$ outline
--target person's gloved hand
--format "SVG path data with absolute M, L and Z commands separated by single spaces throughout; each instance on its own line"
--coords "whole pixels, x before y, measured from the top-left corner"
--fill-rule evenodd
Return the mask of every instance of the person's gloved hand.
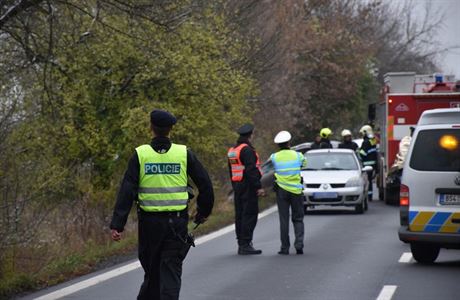
M 206 222 L 207 220 L 207 218 L 203 216 L 198 213 L 197 213 L 194 218 L 194 223 L 198 225 L 198 224 L 202 224 Z

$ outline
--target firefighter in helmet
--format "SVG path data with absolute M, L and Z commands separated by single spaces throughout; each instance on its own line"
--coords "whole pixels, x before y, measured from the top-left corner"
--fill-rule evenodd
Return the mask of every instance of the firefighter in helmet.
M 368 201 L 372 201 L 373 197 L 373 186 L 372 181 L 374 177 L 378 170 L 377 140 L 374 135 L 372 127 L 369 125 L 365 125 L 361 127 L 360 132 L 363 138 L 363 142 L 359 151 L 359 155 L 362 161 L 364 166 L 371 166 L 374 170 L 367 172 L 369 182 L 368 197 Z
M 342 142 L 339 144 L 338 148 L 345 149 L 350 149 L 356 152 L 359 146 L 352 140 L 352 134 L 350 130 L 346 129 L 344 129 L 341 133 L 342 138 Z
M 330 143 L 330 138 L 332 135 L 332 130 L 328 128 L 324 128 L 320 130 L 320 134 L 321 139 L 319 143 L 319 144 L 314 143 L 313 145 L 312 143 L 311 149 L 324 149 L 333 148 L 331 142 Z

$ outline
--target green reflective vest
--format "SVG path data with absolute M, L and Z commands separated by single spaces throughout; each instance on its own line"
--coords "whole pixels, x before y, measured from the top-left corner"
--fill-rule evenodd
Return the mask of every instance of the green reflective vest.
M 296 194 L 301 194 L 303 187 L 301 183 L 301 168 L 306 166 L 306 160 L 304 156 L 300 153 L 293 150 L 283 149 L 278 152 L 271 155 L 271 160 L 275 169 L 275 179 L 278 186 L 289 192 Z
M 149 145 L 143 145 L 136 148 L 137 153 L 140 165 L 138 196 L 138 204 L 141 209 L 148 212 L 160 212 L 179 211 L 184 210 L 187 206 L 188 201 L 187 184 L 188 180 L 187 171 L 187 151 L 186 146 L 182 145 L 172 144 L 168 152 L 162 154 L 158 153 Z

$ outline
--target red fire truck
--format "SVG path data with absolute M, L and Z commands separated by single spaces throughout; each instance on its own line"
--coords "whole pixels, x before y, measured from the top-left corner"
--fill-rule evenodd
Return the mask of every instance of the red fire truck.
M 375 126 L 376 131 L 380 133 L 380 144 L 379 148 L 380 158 L 380 164 L 378 180 L 379 194 L 380 199 L 389 202 L 399 203 L 399 197 L 396 199 L 390 199 L 387 186 L 387 174 L 394 162 L 399 149 L 399 143 L 404 136 L 410 135 L 410 127 L 416 125 L 422 113 L 426 110 L 438 108 L 460 107 L 460 81 L 455 82 L 455 79 L 453 75 L 444 76 L 440 74 L 426 75 L 417 75 L 413 72 L 397 72 L 384 74 L 384 85 L 381 95 L 381 100 L 375 107 Z M 397 192 L 399 196 L 399 189 Z

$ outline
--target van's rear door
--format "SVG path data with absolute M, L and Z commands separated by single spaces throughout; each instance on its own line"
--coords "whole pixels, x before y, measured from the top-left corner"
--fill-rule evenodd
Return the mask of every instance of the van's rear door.
M 407 177 L 410 197 L 409 220 L 409 230 L 414 231 L 452 233 L 460 233 L 460 128 L 450 125 L 436 125 L 426 129 L 422 128 L 417 132 L 407 166 Z

